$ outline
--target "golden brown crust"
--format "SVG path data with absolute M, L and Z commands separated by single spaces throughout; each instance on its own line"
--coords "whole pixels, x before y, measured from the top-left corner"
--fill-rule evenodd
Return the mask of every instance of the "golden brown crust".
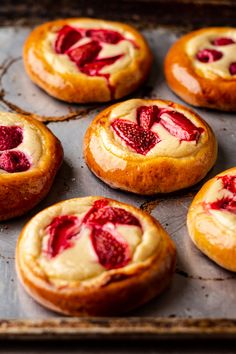
M 80 281 L 72 286 L 59 287 L 52 283 L 36 269 L 29 261 L 27 265 L 22 256 L 23 251 L 21 242 L 27 227 L 27 224 L 23 230 L 18 240 L 16 251 L 16 266 L 18 275 L 27 292 L 37 301 L 46 307 L 61 313 L 77 316 L 82 316 L 91 315 L 100 316 L 121 314 L 137 307 L 143 304 L 164 290 L 168 285 L 175 269 L 176 253 L 175 247 L 168 235 L 156 220 L 142 211 L 131 206 L 128 206 L 130 211 L 134 210 L 139 217 L 149 221 L 149 223 L 156 228 L 156 232 L 161 236 L 161 241 L 160 245 L 155 253 L 145 261 L 137 264 L 132 270 L 121 268 L 108 272 L 103 273 L 99 280 L 89 285 L 83 285 Z M 116 202 L 119 207 L 126 206 L 127 204 Z
M 59 140 L 54 136 L 50 130 L 41 123 L 30 118 L 30 117 L 17 114 L 20 118 L 26 121 L 30 124 L 36 127 L 42 139 L 43 153 L 37 166 L 25 172 L 0 174 L 0 221 L 5 220 L 22 215 L 29 211 L 45 197 L 51 188 L 54 178 L 61 164 L 63 156 L 63 150 Z
M 197 209 L 199 205 L 204 201 L 206 194 L 211 186 L 215 183 L 217 177 L 225 175 L 231 172 L 236 172 L 236 166 L 219 174 L 204 184 L 193 200 L 190 206 L 187 217 L 187 221 L 188 231 L 191 238 L 195 245 L 205 254 L 211 259 L 222 267 L 235 272 L 236 270 L 236 247 L 230 247 L 227 238 L 227 228 L 223 231 L 216 226 L 209 227 L 204 229 L 204 232 L 199 229 L 199 217 L 197 213 Z
M 23 55 L 25 67 L 28 74 L 32 80 L 34 82 L 52 96 L 67 102 L 83 103 L 94 102 L 105 102 L 114 99 L 118 99 L 132 92 L 140 86 L 146 79 L 151 67 L 152 61 L 152 55 L 147 43 L 140 33 L 130 26 L 123 23 L 99 20 L 99 22 L 118 26 L 122 29 L 131 33 L 134 37 L 136 42 L 140 49 L 139 54 L 130 65 L 120 70 L 112 75 L 111 82 L 114 88 L 114 97 L 111 97 L 111 93 L 105 79 L 97 76 L 91 77 L 83 74 L 77 75 L 68 72 L 64 74 L 57 72 L 45 59 L 42 51 L 41 44 L 47 33 L 55 26 L 62 26 L 72 19 L 63 19 L 46 23 L 34 29 L 25 42 Z M 78 20 L 91 22 L 94 19 L 84 18 L 77 19 Z
M 104 148 L 102 152 L 97 147 L 101 147 L 100 128 L 103 127 L 110 130 L 108 119 L 110 113 L 119 103 L 111 106 L 98 114 L 86 132 L 84 140 L 84 157 L 87 164 L 95 175 L 113 188 L 118 188 L 139 194 L 150 195 L 157 193 L 167 193 L 188 187 L 193 185 L 200 181 L 214 165 L 217 155 L 217 143 L 214 134 L 209 126 L 201 118 L 201 117 L 186 107 L 172 102 L 161 100 L 143 100 L 147 103 L 158 104 L 158 102 L 164 102 L 173 108 L 185 110 L 195 117 L 199 123 L 206 130 L 206 141 L 203 147 L 194 154 L 189 156 L 180 158 L 164 157 L 160 156 L 144 159 L 137 156 L 128 159 L 115 156 Z M 125 168 L 108 168 L 109 158 L 117 159 L 117 167 L 119 164 L 122 160 L 125 164 Z
M 170 49 L 165 60 L 165 75 L 168 84 L 173 91 L 186 102 L 194 106 L 206 107 L 226 111 L 236 111 L 236 77 L 229 80 L 219 77 L 209 79 L 209 78 L 201 76 L 197 73 L 192 64 L 191 60 L 187 54 L 185 49 L 188 42 L 190 40 L 197 35 L 207 33 L 208 31 L 215 30 L 221 35 L 227 30 L 233 29 L 229 27 L 216 27 L 214 28 L 207 28 L 188 33 L 179 39 Z

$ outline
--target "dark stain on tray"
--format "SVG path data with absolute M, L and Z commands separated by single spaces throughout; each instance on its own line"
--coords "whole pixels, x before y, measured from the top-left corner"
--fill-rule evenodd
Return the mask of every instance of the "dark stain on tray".
M 233 274 L 225 277 L 212 277 L 207 278 L 200 276 L 191 275 L 189 274 L 185 271 L 181 269 L 177 268 L 176 267 L 175 273 L 186 278 L 194 280 L 209 281 L 222 281 L 234 279 L 236 278 L 235 274 L 234 276 Z
M 69 107 L 69 113 L 61 116 L 44 116 L 29 112 L 20 107 L 12 102 L 8 101 L 5 97 L 6 93 L 3 87 L 2 83 L 2 79 L 4 75 L 6 75 L 11 65 L 18 61 L 23 59 L 21 57 L 15 58 L 8 60 L 4 61 L 0 67 L 1 72 L 0 77 L 0 102 L 1 102 L 5 105 L 12 111 L 19 114 L 23 114 L 42 122 L 65 121 L 65 120 L 76 119 L 81 118 L 86 116 L 91 112 L 97 109 L 98 105 L 97 104 L 86 108 L 82 108 L 74 110 L 73 111 L 71 107 Z M 19 96 L 22 93 L 18 93 Z
M 154 209 L 160 204 L 169 200 L 175 200 L 179 201 L 181 199 L 185 198 L 190 199 L 188 198 L 193 198 L 197 192 L 199 188 L 195 186 L 194 186 L 192 190 L 187 189 L 176 192 L 169 193 L 169 194 L 164 196 L 163 194 L 158 195 L 149 198 L 151 199 L 146 201 L 140 205 L 140 209 L 148 213 L 149 214 L 151 214 Z M 168 226 L 168 224 L 165 225 Z
M 0 253 L 0 258 L 6 260 L 15 260 L 15 257 L 11 256 L 5 256 L 1 254 Z M 9 261 L 5 262 L 8 263 L 9 263 Z

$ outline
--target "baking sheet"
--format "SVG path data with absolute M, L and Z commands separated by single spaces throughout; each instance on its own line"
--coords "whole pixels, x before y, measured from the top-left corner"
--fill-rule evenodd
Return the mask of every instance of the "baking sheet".
M 65 199 L 90 195 L 99 195 L 108 197 L 137 206 L 151 214 L 158 219 L 176 243 L 178 255 L 177 268 L 170 288 L 157 298 L 129 314 L 140 323 L 138 317 L 170 318 L 215 318 L 236 319 L 236 282 L 235 275 L 222 269 L 209 260 L 196 249 L 188 237 L 185 223 L 188 207 L 197 190 L 201 187 L 202 183 L 187 190 L 165 196 L 142 197 L 112 189 L 96 178 L 87 168 L 82 158 L 82 140 L 87 127 L 97 113 L 107 105 L 71 105 L 60 102 L 50 97 L 32 83 L 25 74 L 21 54 L 23 41 L 31 29 L 27 27 L 6 27 L 0 29 L 0 109 L 6 111 L 14 111 L 44 116 L 44 121 L 63 118 L 62 122 L 50 122 L 46 124 L 62 142 L 65 155 L 63 165 L 47 198 L 42 202 L 27 215 L 17 219 L 0 223 L 0 318 L 5 320 L 12 319 L 52 320 L 57 319 L 58 315 L 45 309 L 33 301 L 24 291 L 17 280 L 14 265 L 14 255 L 16 240 L 23 225 L 36 213 L 45 207 Z M 149 42 L 155 56 L 155 61 L 149 81 L 138 91 L 129 97 L 163 98 L 182 103 L 168 88 L 165 82 L 163 74 L 163 60 L 170 45 L 176 41 L 181 32 L 175 29 L 160 28 L 142 30 Z M 236 114 L 221 113 L 204 109 L 195 109 L 213 128 L 219 143 L 219 156 L 216 164 L 206 179 L 228 168 L 236 165 Z M 0 333 L 2 327 L 0 322 Z

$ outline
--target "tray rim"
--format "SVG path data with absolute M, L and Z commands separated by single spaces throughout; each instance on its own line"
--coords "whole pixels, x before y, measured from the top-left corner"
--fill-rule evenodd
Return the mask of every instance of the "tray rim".
M 193 319 L 187 318 L 142 317 L 110 318 L 106 317 L 74 318 L 65 318 L 61 317 L 56 319 L 28 320 L 0 320 L 0 341 L 5 340 L 81 340 L 94 339 L 103 340 L 106 338 L 114 340 L 121 339 L 137 339 L 141 340 L 148 339 L 156 340 L 169 339 L 189 339 L 193 338 L 206 339 L 216 339 L 235 338 L 236 334 L 236 319 L 228 319 L 218 318 L 214 319 L 204 318 Z

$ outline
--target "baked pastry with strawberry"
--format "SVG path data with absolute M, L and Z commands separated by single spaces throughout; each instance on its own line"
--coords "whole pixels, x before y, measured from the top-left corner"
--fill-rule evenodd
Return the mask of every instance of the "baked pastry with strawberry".
M 213 108 L 226 111 L 236 111 L 236 28 L 226 27 L 214 27 L 212 28 L 206 28 L 189 33 L 178 40 L 170 49 L 165 60 L 165 73 L 167 82 L 172 90 L 185 101 L 195 106 L 199 106 Z
M 98 114 L 87 130 L 84 141 L 84 157 L 88 166 L 96 176 L 114 188 L 118 188 L 140 194 L 167 193 L 191 186 L 201 180 L 213 166 L 217 155 L 217 143 L 211 128 L 198 115 L 188 108 L 172 102 L 161 100 L 154 100 L 132 99 L 109 107 Z
M 58 139 L 41 123 L 27 116 L 5 112 L 0 112 L 0 220 L 6 220 L 13 217 L 22 215 L 31 209 L 37 204 L 46 196 L 50 189 L 56 174 L 61 164 L 63 155 L 62 147 Z
M 174 245 L 168 235 L 155 219 L 141 210 L 129 205 L 101 197 L 87 197 L 68 200 L 54 205 L 42 211 L 30 220 L 23 230 L 18 240 L 16 252 L 16 266 L 19 277 L 27 292 L 37 301 L 46 307 L 61 313 L 78 316 L 87 315 L 111 315 L 124 313 L 146 302 L 164 290 L 169 283 L 174 271 L 176 253 Z
M 24 48 L 24 61 L 26 70 L 32 80 L 49 94 L 64 101 L 77 103 L 96 102 L 104 102 L 120 98 L 136 90 L 146 79 L 151 67 L 152 55 L 147 43 L 140 33 L 132 27 L 122 23 L 86 18 L 73 18 L 53 21 L 42 25 L 33 30 L 26 41 Z
M 227 269 L 236 272 L 236 166 L 219 174 L 205 184 L 194 198 L 189 210 L 187 220 L 188 229 L 190 237 L 198 248 L 211 259 L 221 266 Z

